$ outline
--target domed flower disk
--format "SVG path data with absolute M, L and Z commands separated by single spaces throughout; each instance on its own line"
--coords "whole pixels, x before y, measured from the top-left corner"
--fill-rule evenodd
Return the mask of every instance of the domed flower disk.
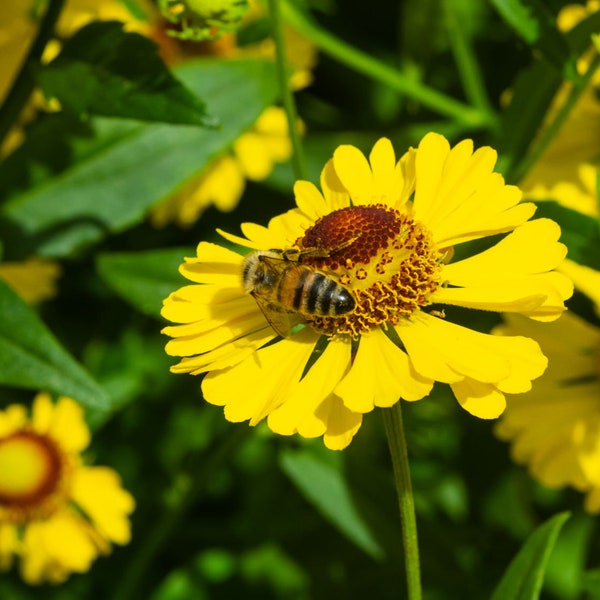
M 201 386 L 207 402 L 224 407 L 226 419 L 236 422 L 248 420 L 252 426 L 265 418 L 273 432 L 323 438 L 327 448 L 344 449 L 360 427 L 363 415 L 376 407 L 389 407 L 400 399 L 415 401 L 428 395 L 435 381 L 449 384 L 462 407 L 480 418 L 496 418 L 505 409 L 505 394 L 526 392 L 548 363 L 535 342 L 523 336 L 496 336 L 475 331 L 444 318 L 444 304 L 482 310 L 519 313 L 543 322 L 558 318 L 564 309 L 563 301 L 573 292 L 569 279 L 553 270 L 566 254 L 558 226 L 549 219 L 529 220 L 536 208 L 531 203 L 520 203 L 521 192 L 493 171 L 497 154 L 488 146 L 475 151 L 469 139 L 451 147 L 444 137 L 432 133 L 397 160 L 389 139 L 379 139 L 367 159 L 355 146 L 339 146 L 321 174 L 321 190 L 305 180 L 295 183 L 296 208 L 271 220 L 267 227 L 251 223 L 242 224 L 243 237 L 221 233 L 228 240 L 252 250 L 246 257 L 216 244 L 200 242 L 196 257 L 186 259 L 180 270 L 192 283 L 172 293 L 165 301 L 162 315 L 174 324 L 163 329 L 171 338 L 166 353 L 183 358 L 171 370 L 176 373 L 207 373 Z M 505 233 L 504 237 L 484 251 L 453 262 L 454 248 L 466 242 Z
M 122 488 L 118 474 L 108 467 L 83 465 L 81 454 L 91 440 L 79 404 L 62 396 L 55 405 L 47 394 L 39 394 L 35 399 L 30 419 L 24 406 L 13 404 L 0 413 L 0 571 L 9 569 L 17 557 L 22 578 L 29 584 L 62 583 L 73 572 L 87 572 L 98 555 L 110 552 L 111 543 L 126 544 L 130 539 L 129 515 L 135 506 L 132 496 Z

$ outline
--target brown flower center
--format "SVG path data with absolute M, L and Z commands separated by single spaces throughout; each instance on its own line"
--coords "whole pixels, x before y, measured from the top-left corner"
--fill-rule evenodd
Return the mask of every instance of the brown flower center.
M 313 316 L 306 320 L 314 329 L 329 336 L 347 334 L 355 337 L 385 323 L 395 325 L 429 303 L 430 296 L 441 285 L 440 266 L 446 254 L 436 248 L 427 229 L 409 215 L 380 204 L 339 209 L 317 220 L 294 245 L 302 249 L 315 248 L 323 251 L 305 255 L 303 262 L 313 265 L 353 293 L 357 305 L 351 312 L 337 317 Z
M 44 516 L 53 511 L 64 487 L 64 476 L 68 466 L 65 457 L 52 440 L 44 436 L 28 431 L 19 431 L 0 440 L 0 511 L 12 522 L 19 523 L 32 518 Z

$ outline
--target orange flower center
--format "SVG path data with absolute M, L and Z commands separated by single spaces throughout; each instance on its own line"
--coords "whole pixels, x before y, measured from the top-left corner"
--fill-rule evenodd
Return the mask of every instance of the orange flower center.
M 22 522 L 30 518 L 52 512 L 56 504 L 56 498 L 62 486 L 66 460 L 50 438 L 26 431 L 20 431 L 0 440 L 0 511 L 5 511 L 11 521 Z
M 386 323 L 395 325 L 429 303 L 430 296 L 441 284 L 440 269 L 445 253 L 437 249 L 427 228 L 406 214 L 381 204 L 375 204 L 339 209 L 317 220 L 295 244 L 299 249 L 316 248 L 324 252 L 305 255 L 303 262 L 312 265 L 337 281 L 352 293 L 356 302 L 354 310 L 338 317 L 312 316 L 306 320 L 314 329 L 327 335 L 349 334 L 354 337 Z

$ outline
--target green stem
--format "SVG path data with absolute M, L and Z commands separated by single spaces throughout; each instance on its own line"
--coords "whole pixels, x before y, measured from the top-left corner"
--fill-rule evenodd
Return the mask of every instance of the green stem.
M 293 93 L 289 84 L 289 77 L 290 75 L 286 58 L 286 52 L 280 6 L 280 0 L 268 0 L 270 16 L 272 25 L 272 34 L 276 50 L 276 65 L 283 105 L 287 116 L 289 132 L 293 150 L 292 161 L 292 165 L 296 179 L 307 179 L 307 172 L 305 164 L 303 152 L 297 125 L 297 113 Z
M 450 44 L 458 69 L 465 93 L 470 102 L 488 116 L 489 122 L 497 126 L 497 116 L 487 94 L 482 73 L 477 59 L 464 28 L 461 24 L 456 3 L 451 0 L 444 0 L 444 12 Z
M 353 47 L 334 36 L 309 20 L 288 1 L 284 1 L 282 5 L 282 14 L 285 21 L 310 40 L 322 51 L 347 66 L 407 96 L 417 100 L 430 109 L 441 114 L 452 118 L 473 128 L 486 127 L 491 125 L 489 115 L 476 108 L 464 104 L 416 80 L 409 78 L 399 71 L 381 62 L 372 56 Z
M 595 72 L 600 65 L 600 55 L 596 54 L 585 74 L 583 75 L 574 83 L 567 99 L 556 113 L 553 119 L 536 140 L 527 154 L 521 162 L 515 167 L 511 173 L 507 175 L 506 179 L 512 182 L 519 182 L 529 171 L 533 166 L 541 157 L 564 124 L 581 95 L 588 85 Z
M 22 110 L 29 99 L 35 87 L 35 80 L 33 74 L 33 67 L 39 64 L 43 53 L 48 41 L 53 35 L 55 25 L 66 1 L 64 0 L 50 0 L 44 17 L 40 24 L 37 34 L 33 42 L 17 76 L 0 110 L 0 147 L 11 128 L 15 125 Z
M 407 449 L 403 425 L 401 399 L 392 408 L 382 409 L 385 427 L 393 468 L 395 483 L 398 496 L 401 520 L 408 594 L 408 600 L 421 600 L 422 596 L 419 553 L 416 520 Z

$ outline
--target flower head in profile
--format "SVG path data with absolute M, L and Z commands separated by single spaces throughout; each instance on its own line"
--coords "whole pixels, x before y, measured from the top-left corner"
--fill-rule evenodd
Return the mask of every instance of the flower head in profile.
M 183 358 L 171 371 L 178 373 L 207 374 L 201 385 L 207 402 L 224 406 L 227 420 L 257 423 L 265 418 L 273 432 L 323 438 L 329 449 L 344 449 L 361 425 L 362 415 L 377 407 L 389 407 L 400 399 L 417 400 L 427 396 L 436 381 L 449 384 L 462 407 L 481 418 L 497 418 L 505 408 L 505 394 L 526 392 L 546 368 L 546 360 L 536 343 L 525 337 L 494 336 L 475 331 L 444 318 L 443 305 L 517 313 L 545 322 L 557 318 L 564 310 L 563 301 L 573 292 L 570 280 L 552 270 L 565 257 L 566 249 L 558 240 L 560 228 L 548 218 L 529 221 L 536 207 L 519 203 L 521 192 L 493 171 L 497 153 L 487 146 L 474 152 L 470 139 L 451 148 L 444 137 L 431 133 L 397 161 L 389 139 L 378 140 L 367 158 L 354 146 L 339 146 L 321 174 L 321 192 L 314 184 L 300 180 L 294 187 L 297 208 L 272 219 L 267 227 L 249 223 L 241 225 L 245 238 L 223 233 L 226 239 L 258 252 L 245 257 L 218 245 L 200 242 L 196 257 L 187 259 L 180 272 L 192 282 L 166 298 L 162 315 L 174 324 L 163 329 L 171 337 L 166 352 Z M 481 252 L 453 262 L 454 248 L 466 242 L 503 233 L 508 235 Z M 286 320 L 301 321 L 301 326 L 287 330 Z
M 61 583 L 73 572 L 87 572 L 98 555 L 110 552 L 112 543 L 127 544 L 130 540 L 130 525 L 128 516 L 134 508 L 134 501 L 131 495 L 121 487 L 119 476 L 111 468 L 83 465 L 81 453 L 89 444 L 90 436 L 80 406 L 69 398 L 61 397 L 55 405 L 47 394 L 41 393 L 34 399 L 31 418 L 23 405 L 10 405 L 0 413 L 0 570 L 9 570 L 17 558 L 22 577 L 28 584 Z
M 557 321 L 543 326 L 515 315 L 510 315 L 499 331 L 506 335 L 527 335 L 536 339 L 549 360 L 549 367 L 529 393 L 510 398 L 505 411 L 495 429 L 496 436 L 511 443 L 511 454 L 515 462 L 526 465 L 532 476 L 549 488 L 571 486 L 586 494 L 585 509 L 590 512 L 600 514 L 600 330 L 570 312 Z

